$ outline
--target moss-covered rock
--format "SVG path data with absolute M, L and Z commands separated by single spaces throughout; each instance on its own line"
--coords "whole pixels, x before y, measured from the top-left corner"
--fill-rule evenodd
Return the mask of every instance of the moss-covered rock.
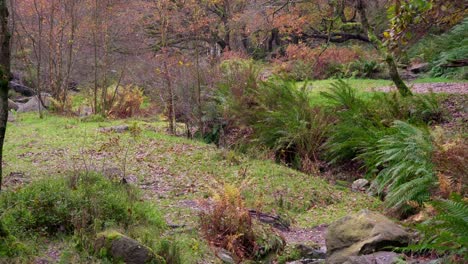
M 365 210 L 355 214 L 347 216 L 335 222 L 330 225 L 326 236 L 327 254 L 327 263 L 334 264 L 343 263 L 351 256 L 356 256 L 370 254 L 377 251 L 386 250 L 390 246 L 404 246 L 408 244 L 411 236 L 403 228 L 381 214 Z
M 116 261 L 122 261 L 128 264 L 144 264 L 148 263 L 161 264 L 166 264 L 165 260 L 158 256 L 149 248 L 135 240 L 115 231 L 107 231 L 97 235 L 94 248 L 96 253 L 103 257 L 108 257 Z

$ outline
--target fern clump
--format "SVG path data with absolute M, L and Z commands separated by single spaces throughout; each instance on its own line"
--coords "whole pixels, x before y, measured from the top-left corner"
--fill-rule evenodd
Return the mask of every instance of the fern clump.
M 463 79 L 467 79 L 467 67 L 455 68 L 450 68 L 444 67 L 444 64 L 450 63 L 451 60 L 466 59 L 466 54 L 468 54 L 468 20 L 466 17 L 461 23 L 453 27 L 452 29 L 445 33 L 437 36 L 431 35 L 423 39 L 417 44 L 412 47 L 408 52 L 410 57 L 421 59 L 430 63 L 432 67 L 431 71 L 431 75 L 437 77 L 447 77 Z
M 377 193 L 385 197 L 385 203 L 388 208 L 401 213 L 409 209 L 419 206 L 430 198 L 431 191 L 437 182 L 432 161 L 433 148 L 432 139 L 428 131 L 424 128 L 424 124 L 435 118 L 440 111 L 438 102 L 433 95 L 425 96 L 414 96 L 409 99 L 402 98 L 395 94 L 377 94 L 371 102 L 365 101 L 358 97 L 356 91 L 346 83 L 338 80 L 329 91 L 323 94 L 335 108 L 339 120 L 330 130 L 330 134 L 327 141 L 323 146 L 326 152 L 326 158 L 332 163 L 345 163 L 351 161 L 359 162 L 367 171 L 368 176 L 375 179 L 374 184 L 377 189 Z M 423 128 L 417 126 L 414 124 L 422 124 Z
M 368 168 L 370 172 L 376 172 L 375 182 L 380 193 L 387 192 L 385 202 L 388 207 L 394 209 L 401 209 L 411 202 L 415 202 L 419 205 L 426 201 L 430 198 L 430 189 L 435 186 L 436 180 L 432 158 L 433 149 L 432 142 L 429 132 L 408 123 L 401 121 L 395 121 L 390 134 L 383 137 L 378 141 L 374 149 L 362 154 L 361 157 L 371 161 Z
M 319 149 L 325 140 L 332 120 L 331 115 L 327 114 L 324 109 L 311 106 L 311 97 L 306 85 L 298 88 L 294 82 L 277 79 L 273 80 L 262 84 L 257 94 L 258 102 L 254 116 L 254 121 L 252 125 L 254 129 L 254 140 L 259 143 L 275 151 L 277 159 L 299 169 L 307 170 L 306 166 L 312 161 L 316 161 L 316 157 Z
M 468 232 L 468 203 L 458 195 L 452 195 L 451 199 L 449 200 L 442 199 L 431 202 L 431 205 L 439 212 L 436 216 L 428 220 L 417 226 L 422 236 L 421 240 L 415 244 L 405 248 L 405 250 L 421 252 L 433 251 L 441 255 L 449 255 L 448 260 L 454 263 L 459 263 L 468 261 Z
M 376 145 L 377 141 L 386 133 L 386 128 L 376 111 L 372 111 L 369 103 L 358 97 L 357 92 L 350 85 L 340 80 L 333 84 L 329 91 L 320 93 L 328 100 L 330 105 L 334 106 L 338 120 L 330 130 L 328 139 L 323 146 L 325 152 L 325 157 L 332 163 L 337 164 L 346 162 L 352 160 L 358 160 L 363 161 L 358 156 L 363 154 L 369 149 Z

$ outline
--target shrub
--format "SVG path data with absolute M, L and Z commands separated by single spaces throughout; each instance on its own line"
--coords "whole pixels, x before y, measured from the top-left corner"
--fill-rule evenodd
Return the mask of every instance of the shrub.
M 226 185 L 223 191 L 215 195 L 213 207 L 207 212 L 201 213 L 200 217 L 201 229 L 204 236 L 212 245 L 228 250 L 234 255 L 235 259 L 239 262 L 245 259 L 259 259 L 272 252 L 281 250 L 284 244 L 284 240 L 271 229 L 267 229 L 254 221 L 245 206 L 239 189 L 232 186 Z
M 360 60 L 364 61 L 371 60 L 375 56 L 373 52 L 363 50 L 357 46 L 348 47 L 336 46 L 330 46 L 324 50 L 322 47 L 315 48 L 311 48 L 303 44 L 297 45 L 288 45 L 282 66 L 278 69 L 276 73 L 288 79 L 298 80 L 317 79 L 324 79 L 332 77 L 346 77 L 354 75 L 357 76 L 363 76 L 371 73 L 378 68 L 376 62 L 373 66 L 364 64 L 363 68 L 357 68 L 350 70 L 349 68 L 353 66 L 356 61 Z M 359 72 L 353 72 L 357 70 Z
M 201 214 L 201 229 L 206 239 L 214 245 L 225 249 L 233 253 L 238 259 L 253 258 L 259 249 L 257 244 L 252 221 L 248 211 L 245 206 L 238 189 L 232 186 L 226 185 L 223 192 L 214 196 L 215 202 L 213 207 L 209 212 Z
M 127 229 L 133 226 L 144 225 L 161 230 L 164 228 L 164 220 L 154 206 L 148 203 L 138 201 L 139 192 L 130 186 L 114 183 L 99 175 L 81 175 L 77 181 L 66 178 L 55 178 L 36 181 L 25 187 L 15 191 L 5 191 L 0 198 L 0 207 L 3 223 L 12 234 L 19 237 L 27 237 L 32 234 L 39 233 L 54 235 L 58 233 L 65 233 L 69 234 L 79 232 L 86 233 L 100 231 L 112 226 Z
M 249 123 L 249 119 L 256 103 L 255 95 L 254 91 L 258 89 L 259 81 L 259 67 L 250 60 L 228 60 L 222 62 L 220 66 L 220 71 L 222 76 L 221 80 L 217 84 L 218 89 L 212 96 L 211 101 L 204 105 L 204 121 L 206 128 L 204 139 L 206 142 L 219 144 L 226 139 L 223 138 L 226 131 Z
M 451 194 L 456 193 L 462 195 L 466 195 L 468 186 L 468 165 L 465 160 L 468 156 L 468 141 L 465 137 L 460 139 L 443 140 L 437 139 L 437 148 L 433 156 L 433 162 L 435 165 L 439 182 L 440 195 L 445 198 L 448 198 Z
M 331 127 L 328 139 L 323 146 L 325 152 L 325 157 L 332 163 L 341 163 L 357 159 L 358 155 L 364 153 L 368 148 L 372 148 L 386 131 L 386 127 L 382 123 L 374 111 L 370 108 L 369 104 L 358 96 L 356 90 L 342 80 L 333 83 L 329 91 L 320 94 L 327 99 L 328 103 L 336 109 L 336 114 L 338 118 L 337 122 Z
M 392 92 L 388 93 L 376 93 L 371 97 L 370 106 L 371 111 L 375 112 L 375 113 L 381 121 L 387 125 L 391 125 L 394 120 L 405 120 L 411 123 L 418 124 L 428 124 L 441 123 L 444 119 L 443 112 L 439 102 L 439 100 L 435 93 L 422 94 L 418 94 L 408 97 L 402 97 L 398 92 Z
M 126 118 L 131 117 L 139 113 L 144 100 L 143 90 L 138 87 L 134 86 L 128 86 L 126 87 L 121 87 L 121 89 L 116 90 L 117 88 L 108 91 L 108 97 L 106 101 L 109 105 L 107 115 L 112 117 L 121 118 Z

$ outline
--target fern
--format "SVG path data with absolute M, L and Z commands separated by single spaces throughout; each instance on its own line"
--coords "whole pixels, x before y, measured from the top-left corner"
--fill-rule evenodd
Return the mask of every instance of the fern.
M 457 195 L 453 195 L 451 200 L 439 200 L 431 202 L 431 203 L 438 212 L 438 215 L 417 226 L 422 235 L 422 239 L 417 244 L 411 245 L 403 250 L 412 251 L 426 251 L 430 250 L 440 254 L 448 254 L 457 255 L 467 261 L 468 261 L 468 231 L 468 203 L 459 196 Z
M 327 99 L 329 103 L 337 108 L 338 122 L 331 129 L 329 138 L 323 147 L 326 151 L 326 157 L 332 163 L 339 163 L 355 159 L 361 154 L 363 154 L 373 147 L 377 142 L 386 132 L 386 128 L 381 121 L 381 119 L 376 112 L 372 110 L 368 103 L 359 98 L 355 90 L 344 81 L 340 80 L 333 84 L 329 91 L 320 93 Z
M 273 79 L 273 80 L 262 84 L 256 96 L 257 100 L 257 106 L 251 120 L 254 131 L 255 141 L 263 145 L 268 147 L 278 153 L 286 151 L 290 152 L 298 158 L 302 160 L 306 159 L 313 160 L 316 153 L 324 141 L 330 125 L 330 115 L 327 115 L 322 109 L 316 108 L 311 105 L 311 101 L 310 94 L 305 85 L 301 88 L 297 88 L 295 83 L 279 79 Z
M 402 209 L 404 205 L 411 201 L 421 204 L 429 199 L 431 189 L 434 185 L 436 180 L 431 159 L 433 150 L 430 136 L 428 131 L 419 128 L 402 121 L 395 121 L 392 129 L 392 133 L 381 138 L 377 143 L 374 149 L 362 155 L 361 158 L 371 160 L 367 163 L 370 171 L 378 171 L 375 181 L 378 186 L 379 193 L 388 192 L 385 203 L 389 208 L 396 209 Z
M 442 66 L 451 60 L 456 59 L 467 59 L 466 54 L 468 54 L 468 18 L 465 18 L 461 23 L 453 27 L 450 31 L 438 36 L 433 35 L 425 38 L 409 50 L 410 57 L 419 57 L 426 61 L 431 63 L 433 67 L 431 71 L 431 75 L 437 77 L 446 77 L 466 79 L 467 71 L 467 67 L 457 68 L 446 68 Z

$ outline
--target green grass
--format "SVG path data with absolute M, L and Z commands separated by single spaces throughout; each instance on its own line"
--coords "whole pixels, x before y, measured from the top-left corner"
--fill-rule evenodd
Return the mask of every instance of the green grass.
M 373 90 L 382 87 L 393 86 L 393 82 L 391 80 L 375 79 L 357 79 L 352 78 L 348 79 L 342 79 L 357 90 L 358 96 L 366 100 L 371 98 L 373 94 Z M 325 80 L 320 80 L 304 82 L 305 81 L 297 82 L 295 86 L 300 87 L 306 84 L 308 88 L 311 93 L 312 105 L 323 105 L 327 104 L 327 100 L 320 95 L 320 92 L 328 91 L 332 83 L 337 81 L 334 79 L 327 79 Z M 422 77 L 409 82 L 409 84 L 424 83 L 448 83 L 467 82 L 462 80 L 450 79 L 439 77 Z
M 67 118 L 48 114 L 42 119 L 38 119 L 36 114 L 18 114 L 15 122 L 9 123 L 5 143 L 4 172 L 7 189 L 17 188 L 10 175 L 25 175 L 19 179 L 25 182 L 53 176 L 67 176 L 72 171 L 104 171 L 110 168 L 124 169 L 128 179 L 143 189 L 145 199 L 156 203 L 169 223 L 197 227 L 198 215 L 191 207 L 196 207 L 198 202 L 209 197 L 226 183 L 240 186 L 248 207 L 267 212 L 280 213 L 301 227 L 312 227 L 319 224 L 331 222 L 349 213 L 366 208 L 375 208 L 380 204 L 373 198 L 331 185 L 321 178 L 307 175 L 274 163 L 268 160 L 256 160 L 231 152 L 227 155 L 225 150 L 218 149 L 214 146 L 180 137 L 175 137 L 164 134 L 165 124 L 158 122 L 149 122 L 134 120 L 122 121 L 84 122 L 76 118 Z M 99 128 L 122 124 L 126 122 L 132 125 L 135 121 L 142 132 L 136 138 L 129 133 L 99 133 Z M 207 247 L 199 237 L 185 234 L 185 244 L 191 245 L 196 252 L 195 258 L 211 258 L 206 252 Z
M 19 116 L 17 121 L 9 124 L 5 145 L 5 173 L 7 183 L 9 174 L 13 172 L 22 172 L 28 180 L 64 174 L 68 171 L 80 169 L 99 170 L 103 168 L 116 167 L 122 169 L 125 164 L 127 176 L 134 176 L 139 184 L 145 184 L 156 179 L 160 184 L 153 190 L 147 191 L 148 195 L 159 198 L 158 203 L 172 203 L 176 200 L 198 199 L 208 196 L 224 183 L 237 184 L 248 182 L 243 191 L 249 206 L 262 208 L 267 211 L 278 210 L 292 215 L 307 214 L 311 208 L 318 207 L 336 206 L 349 203 L 351 209 L 356 206 L 347 199 L 340 199 L 341 195 L 348 195 L 357 199 L 362 199 L 360 195 L 337 189 L 319 178 L 307 175 L 276 164 L 271 161 L 253 160 L 237 154 L 227 159 L 224 152 L 213 146 L 179 137 L 172 137 L 160 132 L 163 124 L 136 121 L 142 130 L 141 135 L 135 139 L 128 133 L 100 133 L 98 128 L 120 124 L 126 121 L 81 122 L 77 119 L 49 115 L 40 121 L 34 114 L 25 114 Z M 342 216 L 345 212 L 336 215 L 331 214 L 330 219 Z M 126 160 L 124 152 L 128 152 Z

